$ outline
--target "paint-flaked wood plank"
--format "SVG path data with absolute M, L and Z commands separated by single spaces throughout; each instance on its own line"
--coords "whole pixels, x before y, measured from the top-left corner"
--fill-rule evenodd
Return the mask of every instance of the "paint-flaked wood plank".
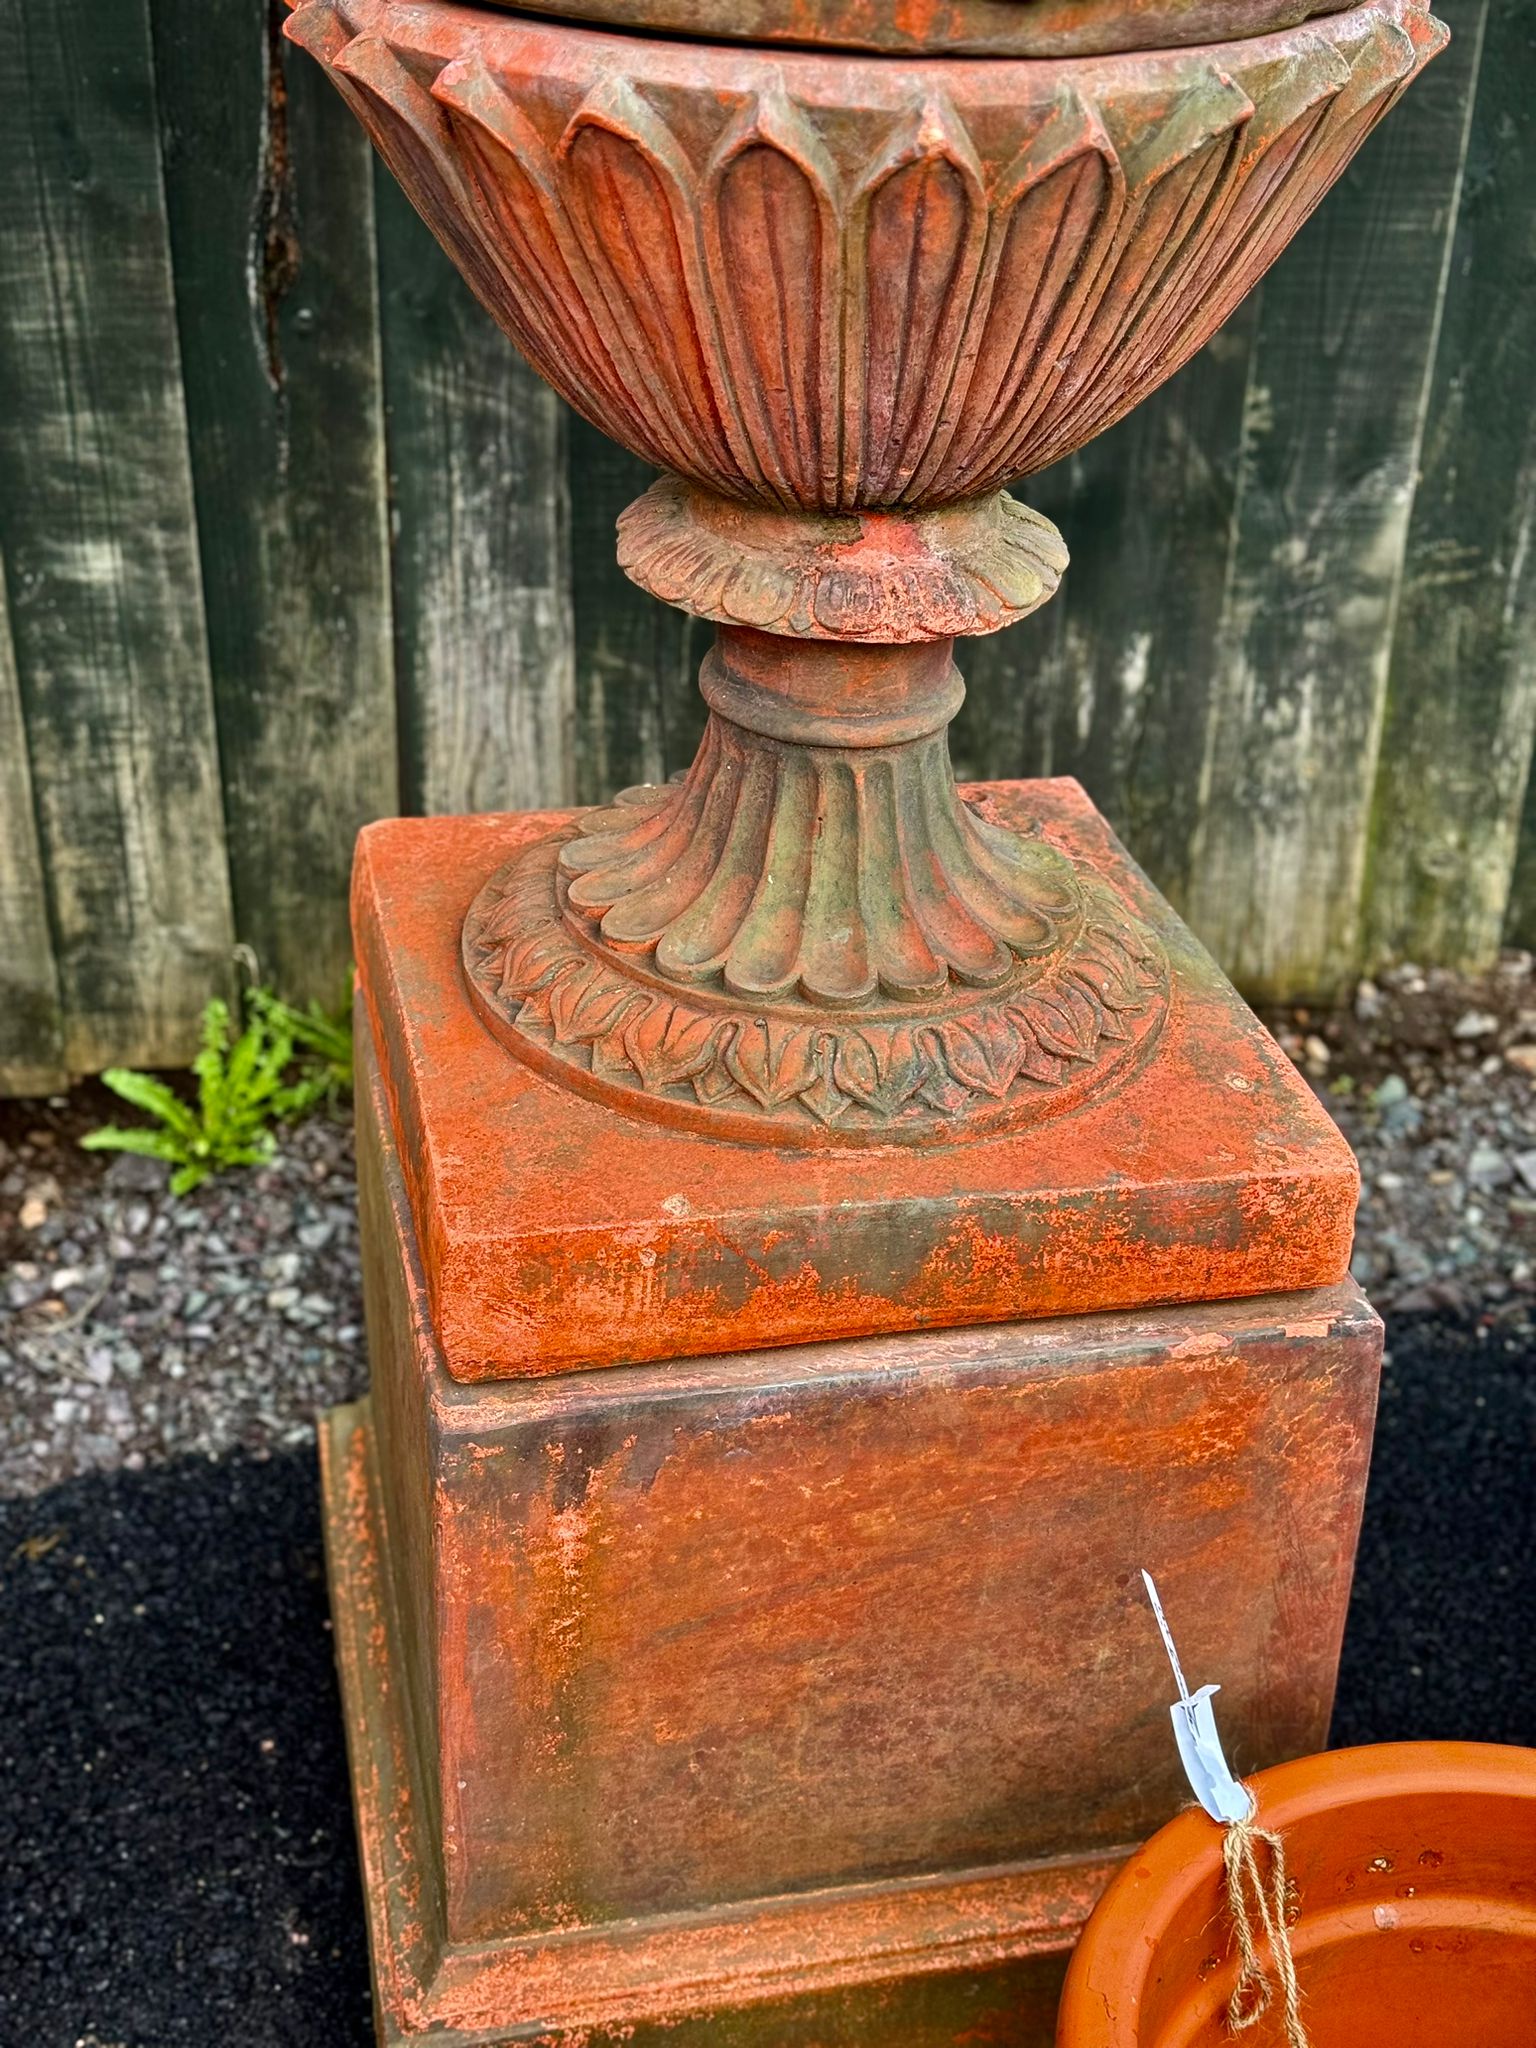
M 258 956 L 262 976 L 293 998 L 341 999 L 350 956 L 346 904 L 353 840 L 362 823 L 399 807 L 370 148 L 362 131 L 314 64 L 280 36 L 280 9 L 268 0 L 155 0 L 154 25 L 170 221 L 237 929 Z
M 963 643 L 958 653 L 971 693 L 956 732 L 956 759 L 962 773 L 1076 775 L 1171 900 L 1181 904 L 1188 889 L 1192 838 L 1199 817 L 1200 773 L 1222 615 L 1254 312 L 1251 300 L 1192 364 L 1122 423 L 1061 466 L 1015 485 L 1015 493 L 1058 521 L 1073 556 L 1059 596 L 1043 612 L 991 641 Z
M 1536 396 L 1536 209 L 1536 22 L 1526 9 L 1492 6 L 1488 14 L 1392 661 L 1368 883 L 1368 957 L 1372 965 L 1408 957 L 1478 969 L 1495 957 L 1504 925 L 1536 722 Z
M 1348 979 L 1359 953 L 1363 873 L 1393 631 L 1486 0 L 1445 0 L 1456 40 L 1395 109 L 1264 285 L 1249 375 L 1237 520 L 1205 776 L 1209 794 L 1199 823 L 1188 908 L 1195 927 L 1245 988 L 1257 994 L 1329 993 Z
M 574 788 L 574 671 L 568 553 L 563 407 L 473 297 L 439 245 L 381 164 L 378 168 L 378 225 L 390 485 L 396 513 L 395 602 L 405 808 L 430 813 L 532 808 L 569 802 Z
M 0 7 L 0 73 L 6 80 L 6 117 L 0 128 L 0 548 L 7 558 L 13 645 L 26 721 L 65 1021 L 65 1064 L 86 1071 L 114 1060 L 175 1063 L 191 1052 L 200 1008 L 228 974 L 232 924 L 145 0 L 5 0 Z
M 0 577 L 0 1095 L 41 1094 L 65 1084 L 62 1015 L 35 819 L 27 743 L 11 647 L 3 573 Z
M 573 414 L 569 418 L 572 577 L 576 655 L 577 793 L 580 802 L 600 802 L 619 788 L 641 782 L 656 782 L 689 764 L 702 731 L 706 710 L 697 688 L 697 671 L 714 629 L 639 591 L 617 566 L 615 525 L 619 513 L 654 481 L 656 472 Z

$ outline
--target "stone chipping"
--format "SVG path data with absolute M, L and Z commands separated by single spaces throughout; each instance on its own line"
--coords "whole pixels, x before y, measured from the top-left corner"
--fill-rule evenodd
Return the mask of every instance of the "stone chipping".
M 1536 973 L 1531 954 L 1507 953 L 1490 974 L 1472 978 L 1406 964 L 1360 984 L 1349 1004 L 1329 1013 L 1296 1008 L 1269 1014 L 1266 1019 L 1345 1133 L 1360 1160 L 1363 1190 L 1352 1270 L 1380 1309 L 1400 1315 L 1436 1311 L 1479 1316 L 1496 1322 L 1528 1321 L 1536 1301 Z
M 219 1176 L 189 1196 L 172 1200 L 159 1162 L 80 1152 L 78 1136 L 122 1110 L 95 1087 L 44 1102 L 0 1104 L 0 1495 L 28 1493 L 88 1471 L 141 1466 L 183 1453 L 263 1452 L 312 1440 L 315 1411 L 359 1393 L 366 1384 L 351 1131 L 347 1122 L 321 1114 L 284 1134 L 280 1156 L 270 1167 Z

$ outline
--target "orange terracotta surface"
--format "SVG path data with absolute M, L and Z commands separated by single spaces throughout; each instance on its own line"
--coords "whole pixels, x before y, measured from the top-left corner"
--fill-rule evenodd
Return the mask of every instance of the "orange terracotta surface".
M 1088 1858 L 923 1887 L 856 1886 L 644 1923 L 465 1946 L 444 1941 L 435 1845 L 424 1826 L 393 1629 L 369 1404 L 330 1411 L 320 1438 L 328 1562 L 373 1972 L 379 2048 L 511 2048 L 856 2048 L 877 2038 L 920 2048 L 1050 2048 L 1066 1954 L 1115 1866 L 1115 1858 Z
M 1164 1741 L 1154 1642 L 1134 1626 L 1135 1550 L 1148 1546 L 1170 1584 L 1220 1552 L 1246 1589 L 1242 1614 L 1220 1625 L 1205 1594 L 1194 1600 L 1218 1634 L 1248 1752 L 1290 1748 L 1322 1733 L 1364 1468 L 1380 1326 L 1352 1287 L 1283 1302 L 868 1340 L 469 1390 L 446 1375 L 387 1192 L 388 1164 L 363 1137 L 376 1424 L 404 1613 L 433 1645 L 450 1922 L 462 1936 L 717 1905 L 730 1898 L 1005 1860 L 1134 1840 L 1179 1800 L 1177 1766 Z M 1287 1581 L 1304 1565 L 1320 1606 L 1303 1628 L 1288 1611 Z M 1286 1682 L 1256 1686 L 1282 1635 L 1292 1664 Z M 1101 1737 L 1130 1710 L 1142 1728 L 1105 1754 Z M 1127 1653 L 1098 1677 L 1102 1645 L 1121 1637 Z M 1055 1705 L 1065 1694 L 1082 1701 L 1077 1730 Z M 412 1541 L 412 1507 L 430 1520 L 427 1542 Z M 1113 1511 L 1134 1487 L 1135 1516 Z
M 420 212 L 501 327 L 566 401 L 645 461 L 727 499 L 814 512 L 959 504 L 1062 461 L 1124 415 L 1194 355 L 1261 278 L 1369 134 L 1447 39 L 1423 0 L 1363 0 L 1302 19 L 1309 0 L 1163 0 L 1122 17 L 1122 52 L 1057 60 L 874 56 L 720 43 L 695 12 L 706 41 L 603 31 L 436 0 L 300 0 L 286 31 L 324 65 Z M 1218 39 L 1198 48 L 1135 48 L 1154 14 Z M 736 22 L 750 39 L 769 13 L 790 36 L 805 8 L 743 0 Z M 753 596 L 729 614 L 743 625 L 773 625 L 757 574 Z M 667 25 L 667 0 L 615 0 L 653 28 Z M 935 0 L 935 27 L 954 0 Z
M 1536 1750 L 1425 1742 L 1335 1752 L 1276 1767 L 1252 1779 L 1264 1825 L 1282 1834 L 1297 1902 L 1292 1942 L 1311 2048 L 1529 2048 L 1536 2035 Z M 1220 1828 L 1197 1809 L 1183 1813 L 1130 1859 L 1102 1900 L 1073 1959 L 1059 2020 L 1058 2048 L 1220 2048 L 1232 2038 L 1224 2015 L 1237 1965 L 1222 1903 Z M 1245 2036 L 1256 2048 L 1276 2048 L 1283 2038 L 1277 2006 Z
M 449 1373 L 468 1382 L 878 1333 L 1317 1288 L 1346 1275 L 1359 1177 L 1347 1147 L 1292 1066 L 1125 854 L 1076 783 L 1062 780 L 971 790 L 997 822 L 1028 827 L 1097 870 L 1160 935 L 1174 967 L 1171 1012 L 1140 1071 L 1033 1127 L 952 1146 L 777 1149 L 666 1127 L 541 1076 L 493 1038 L 473 1010 L 461 976 L 458 927 L 477 888 L 516 849 L 562 825 L 571 813 L 382 821 L 361 834 L 353 887 L 359 979 L 400 1142 L 438 1339 Z
M 473 1387 L 445 1371 L 383 1095 L 362 1036 L 359 1167 L 373 1382 L 369 1405 L 332 1423 L 329 1512 L 333 1591 L 381 2004 L 401 2041 L 430 2024 L 448 2041 L 588 2040 L 585 2030 L 700 2024 L 700 2042 L 1046 2043 L 1058 1966 L 1111 1868 L 1182 1799 L 1137 1567 L 1151 1558 L 1196 1656 L 1225 1675 L 1226 1728 L 1244 1768 L 1315 1747 L 1325 1737 L 1368 1459 L 1381 1327 L 1353 1285 L 1278 1298 L 868 1339 Z
M 1256 35 L 1334 10 L 1339 0 L 770 0 L 620 0 L 545 0 L 534 12 L 705 37 L 893 51 L 907 56 L 937 52 L 1054 57 L 1128 48 L 1141 50 Z

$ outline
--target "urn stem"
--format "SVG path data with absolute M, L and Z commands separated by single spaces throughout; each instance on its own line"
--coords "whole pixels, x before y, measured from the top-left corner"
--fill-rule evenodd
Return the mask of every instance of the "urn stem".
M 992 988 L 1007 981 L 1018 965 L 1070 944 L 1082 919 L 1082 886 L 1068 858 L 1043 842 L 986 821 L 959 800 L 949 759 L 947 728 L 965 693 L 949 640 L 887 647 L 846 646 L 721 627 L 700 679 L 712 716 L 695 762 L 681 783 L 632 791 L 588 821 L 559 854 L 567 917 L 598 946 L 648 958 L 653 973 L 681 985 L 718 988 L 741 999 L 824 1007 L 921 1006 L 951 987 Z

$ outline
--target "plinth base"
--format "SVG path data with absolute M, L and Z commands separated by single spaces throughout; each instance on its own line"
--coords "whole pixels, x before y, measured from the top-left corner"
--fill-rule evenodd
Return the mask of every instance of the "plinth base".
M 1118 1854 L 1071 1858 L 922 1887 L 861 1885 L 754 1903 L 750 1910 L 676 1916 L 650 1924 L 446 1949 L 433 1970 L 420 1909 L 433 1881 L 421 1868 L 403 1691 L 398 1671 L 369 1401 L 327 1414 L 320 1442 L 327 1555 L 370 1939 L 379 2048 L 492 2048 L 514 2043 L 553 2048 L 853 2048 L 1049 2047 L 1066 1960 L 1087 1915 L 1121 1860 Z
M 446 1369 L 384 1088 L 366 1028 L 359 1042 L 359 1176 L 373 1380 L 371 1405 L 332 1417 L 324 1449 L 332 1585 L 383 2042 L 742 2048 L 1045 2048 L 1063 1958 L 1111 1870 L 1185 1798 L 1166 1718 L 1167 1675 L 1139 1586 L 1140 1566 L 1156 1570 L 1193 1674 L 1221 1680 L 1228 1753 L 1243 1772 L 1324 1744 L 1368 1458 L 1381 1328 L 1352 1284 L 1287 1296 L 864 1339 L 498 1383 L 463 1384 Z

